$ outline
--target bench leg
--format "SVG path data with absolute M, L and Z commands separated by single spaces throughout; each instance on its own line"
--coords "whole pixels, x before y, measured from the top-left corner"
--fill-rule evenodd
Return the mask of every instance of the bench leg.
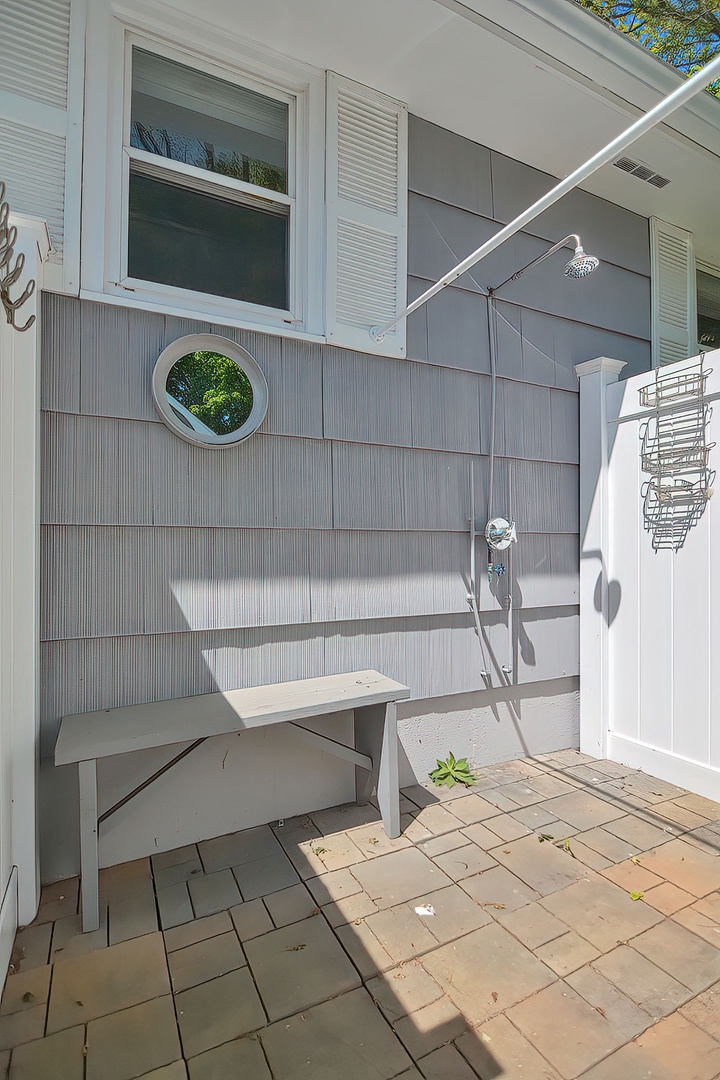
M 97 783 L 96 761 L 79 761 L 81 885 L 82 909 L 82 926 L 83 932 L 95 931 L 99 926 L 99 873 L 98 842 Z
M 372 773 L 356 767 L 356 796 L 358 803 L 367 803 L 372 793 L 372 788 L 376 786 L 378 802 L 386 833 L 391 839 L 400 835 L 400 810 L 396 702 L 390 702 L 384 705 L 355 710 L 355 739 L 356 749 L 370 757 L 373 763 Z

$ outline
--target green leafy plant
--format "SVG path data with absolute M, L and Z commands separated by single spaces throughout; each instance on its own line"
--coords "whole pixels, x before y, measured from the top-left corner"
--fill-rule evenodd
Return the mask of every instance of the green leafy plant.
M 459 782 L 467 787 L 471 786 L 476 782 L 475 777 L 470 769 L 466 758 L 456 760 L 453 754 L 449 752 L 447 761 L 437 760 L 437 768 L 429 774 L 430 778 L 437 787 L 446 786 L 451 789 Z

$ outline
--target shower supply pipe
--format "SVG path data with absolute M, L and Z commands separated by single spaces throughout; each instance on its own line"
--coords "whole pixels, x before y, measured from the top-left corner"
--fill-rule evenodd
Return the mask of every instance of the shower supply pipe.
M 443 289 L 448 286 L 573 189 L 666 118 L 720 76 L 720 54 L 666 97 L 613 140 L 462 261 L 392 319 L 380 326 L 371 327 L 369 333 L 374 342 L 382 342 L 386 333 L 392 329 L 404 318 L 422 306 Z
M 469 468 L 471 514 L 470 521 L 470 571 L 469 592 L 467 598 L 473 614 L 476 632 L 480 646 L 483 665 L 480 673 L 488 686 L 491 676 L 491 672 L 487 665 L 482 635 L 482 630 L 477 599 L 476 570 L 476 517 L 473 464 L 471 460 Z

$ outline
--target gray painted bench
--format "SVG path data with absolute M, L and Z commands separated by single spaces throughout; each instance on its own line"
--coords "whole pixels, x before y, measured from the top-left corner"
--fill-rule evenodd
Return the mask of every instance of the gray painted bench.
M 409 688 L 373 670 L 228 691 L 63 717 L 55 749 L 55 765 L 79 764 L 82 921 L 84 933 L 99 928 L 99 876 L 98 825 L 209 737 L 280 723 L 286 724 L 294 735 L 355 765 L 355 787 L 358 804 L 368 802 L 374 787 L 387 836 L 400 836 L 396 701 L 409 698 Z M 100 758 L 190 741 L 179 754 L 98 817 L 97 790 L 97 762 Z M 351 747 L 302 726 L 296 721 L 346 710 L 354 710 L 355 746 Z

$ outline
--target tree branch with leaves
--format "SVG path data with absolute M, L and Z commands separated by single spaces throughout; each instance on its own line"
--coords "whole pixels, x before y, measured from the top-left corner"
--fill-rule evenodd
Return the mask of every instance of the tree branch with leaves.
M 609 23 L 688 76 L 702 68 L 720 52 L 720 10 L 714 0 L 627 0 L 575 0 L 581 5 Z M 720 98 L 720 79 L 708 88 L 714 94 Z

